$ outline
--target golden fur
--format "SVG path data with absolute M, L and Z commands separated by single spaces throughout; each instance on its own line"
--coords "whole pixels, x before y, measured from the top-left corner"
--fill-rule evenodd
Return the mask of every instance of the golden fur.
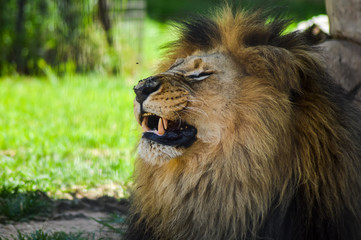
M 266 228 L 274 209 L 287 212 L 287 208 L 296 199 L 305 217 L 305 230 L 316 214 L 320 221 L 336 223 L 348 212 L 356 222 L 360 220 L 361 178 L 360 160 L 361 130 L 356 117 L 361 115 L 342 96 L 330 82 L 318 54 L 308 45 L 299 33 L 281 35 L 285 23 L 280 20 L 269 23 L 261 16 L 261 12 L 252 13 L 240 12 L 234 14 L 228 6 L 217 14 L 215 20 L 200 19 L 182 26 L 180 39 L 172 44 L 165 60 L 160 64 L 158 77 L 162 80 L 162 86 L 144 101 L 143 107 L 147 111 L 169 119 L 179 118 L 198 129 L 197 140 L 188 148 L 165 146 L 142 139 L 140 146 L 140 157 L 136 162 L 133 201 L 131 210 L 134 215 L 131 231 L 143 225 L 144 235 L 133 238 L 130 232 L 129 239 L 253 239 L 262 236 L 261 229 Z M 188 73 L 213 70 L 207 80 L 185 83 Z M 198 36 L 191 31 L 198 30 L 197 21 L 205 24 Z M 138 120 L 140 113 L 139 103 L 135 102 L 135 113 Z M 182 72 L 184 80 L 173 72 Z M 281 222 L 284 217 L 275 218 Z

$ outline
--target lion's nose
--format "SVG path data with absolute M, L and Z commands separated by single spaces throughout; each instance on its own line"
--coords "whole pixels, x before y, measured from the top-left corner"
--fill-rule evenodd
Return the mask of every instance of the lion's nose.
M 144 102 L 150 94 L 156 91 L 160 88 L 161 83 L 159 79 L 156 77 L 149 77 L 149 78 L 139 81 L 139 83 L 133 88 L 136 95 L 136 101 L 140 103 Z

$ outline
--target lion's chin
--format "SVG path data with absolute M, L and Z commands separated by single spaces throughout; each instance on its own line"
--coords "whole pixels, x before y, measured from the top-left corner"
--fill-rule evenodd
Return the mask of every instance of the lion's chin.
M 140 142 L 139 145 L 138 149 L 139 153 L 139 157 L 145 161 L 155 165 L 159 165 L 169 161 L 170 160 L 174 158 L 180 157 L 184 152 L 186 148 L 180 147 L 169 146 L 162 144 L 158 143 L 143 137 Z

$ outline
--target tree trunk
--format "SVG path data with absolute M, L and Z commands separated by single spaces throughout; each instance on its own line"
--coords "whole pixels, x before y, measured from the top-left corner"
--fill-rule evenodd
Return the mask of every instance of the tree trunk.
M 108 10 L 108 6 L 106 0 L 98 0 L 98 12 L 100 20 L 102 24 L 104 30 L 106 34 L 107 41 L 110 47 L 111 45 L 112 47 L 113 41 L 110 30 L 111 28 L 111 23 Z
M 19 73 L 24 73 L 25 71 L 25 60 L 22 55 L 22 51 L 25 46 L 24 47 L 25 39 L 25 34 L 24 30 L 25 16 L 24 11 L 26 3 L 26 0 L 18 0 L 17 3 L 17 11 L 18 9 L 15 30 L 15 37 L 14 42 L 12 47 L 13 53 L 13 60 L 17 67 L 18 74 Z
M 326 0 L 326 7 L 330 23 L 330 34 L 333 39 L 322 44 L 321 47 L 323 48 L 328 70 L 338 84 L 348 91 L 355 90 L 355 87 L 360 86 L 361 80 L 361 4 L 361 0 Z M 355 91 L 355 98 L 361 107 L 361 90 Z
M 330 31 L 331 35 L 335 38 L 344 39 L 350 40 L 361 44 L 361 0 L 326 0 L 326 7 L 330 22 Z

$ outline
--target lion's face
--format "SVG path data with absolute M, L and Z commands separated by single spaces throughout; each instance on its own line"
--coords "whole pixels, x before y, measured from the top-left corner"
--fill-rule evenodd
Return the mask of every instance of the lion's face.
M 135 116 L 144 131 L 139 148 L 140 158 L 155 164 L 160 164 L 173 158 L 180 157 L 190 149 L 217 143 L 227 130 L 227 121 L 231 121 L 230 108 L 239 93 L 240 85 L 235 82 L 243 73 L 235 67 L 232 58 L 225 53 L 210 53 L 198 52 L 190 56 L 177 59 L 167 71 L 140 81 L 135 87 L 136 97 L 134 110 Z

